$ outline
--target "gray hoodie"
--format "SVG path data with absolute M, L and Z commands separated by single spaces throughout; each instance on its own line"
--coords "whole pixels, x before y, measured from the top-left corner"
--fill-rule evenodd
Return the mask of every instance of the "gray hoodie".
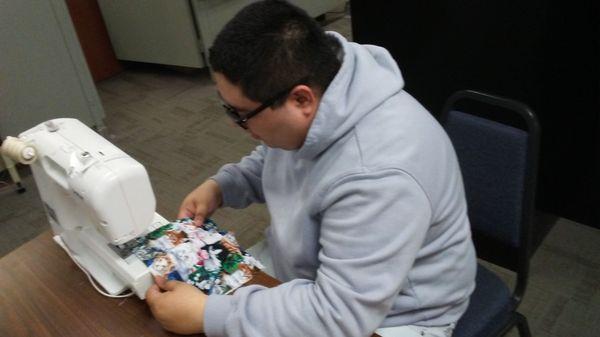
M 384 48 L 353 43 L 332 32 L 339 39 L 344 51 L 342 66 L 324 94 L 303 146 L 294 152 L 262 146 L 238 163 L 225 165 L 214 177 L 222 189 L 224 206 L 243 208 L 254 202 L 266 202 L 271 216 L 271 224 L 266 233 L 277 277 L 286 283 L 270 289 L 258 286 L 244 287 L 231 296 L 214 295 L 208 297 L 205 309 L 205 328 L 207 336 L 367 336 L 380 327 L 414 324 L 428 326 L 444 325 L 456 321 L 466 309 L 474 284 L 476 261 L 469 227 L 462 179 L 454 150 L 446 134 L 437 122 L 416 100 L 403 90 L 404 83 L 396 63 Z

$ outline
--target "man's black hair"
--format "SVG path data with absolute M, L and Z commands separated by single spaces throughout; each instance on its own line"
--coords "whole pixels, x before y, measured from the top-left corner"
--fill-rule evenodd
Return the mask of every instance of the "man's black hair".
M 214 71 L 221 73 L 232 83 L 240 86 L 245 96 L 257 102 L 263 102 L 280 92 L 288 89 L 302 81 L 322 94 L 335 76 L 341 64 L 337 54 L 341 47 L 338 41 L 332 36 L 326 34 L 318 23 L 303 10 L 284 1 L 268 0 L 251 4 L 241 10 L 219 33 L 210 49 L 209 61 Z

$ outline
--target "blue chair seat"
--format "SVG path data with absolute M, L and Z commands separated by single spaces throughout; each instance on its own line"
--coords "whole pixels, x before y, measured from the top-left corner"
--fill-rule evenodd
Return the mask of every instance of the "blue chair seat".
M 452 337 L 462 337 L 489 336 L 498 333 L 506 324 L 511 318 L 515 305 L 514 301 L 511 296 L 511 292 L 507 286 L 496 274 L 479 264 L 478 264 L 476 280 L 476 287 L 470 298 L 470 303 L 466 312 L 458 322 Z

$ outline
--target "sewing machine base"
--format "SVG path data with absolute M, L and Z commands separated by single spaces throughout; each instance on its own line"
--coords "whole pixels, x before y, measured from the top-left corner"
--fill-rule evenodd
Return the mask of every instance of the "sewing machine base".
M 153 278 L 148 268 L 134 254 L 122 259 L 110 246 L 108 242 L 92 226 L 75 231 L 65 231 L 53 237 L 54 241 L 62 247 L 76 263 L 86 270 L 95 281 L 110 295 L 118 295 L 130 288 L 140 299 L 144 299 L 146 290 L 153 284 Z M 157 213 L 147 231 L 149 232 L 169 222 Z

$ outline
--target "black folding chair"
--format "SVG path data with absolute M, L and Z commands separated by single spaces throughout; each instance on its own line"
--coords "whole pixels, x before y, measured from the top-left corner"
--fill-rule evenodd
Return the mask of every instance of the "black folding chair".
M 457 324 L 453 337 L 501 336 L 517 325 L 520 336 L 531 336 L 526 317 L 516 311 L 525 292 L 528 275 L 535 193 L 540 131 L 536 116 L 526 105 L 513 100 L 474 91 L 457 91 L 446 102 L 440 120 L 453 143 L 461 168 L 465 187 L 469 216 L 478 258 L 516 272 L 516 284 L 512 292 L 497 275 L 482 265 L 478 265 L 475 289 L 466 312 Z

